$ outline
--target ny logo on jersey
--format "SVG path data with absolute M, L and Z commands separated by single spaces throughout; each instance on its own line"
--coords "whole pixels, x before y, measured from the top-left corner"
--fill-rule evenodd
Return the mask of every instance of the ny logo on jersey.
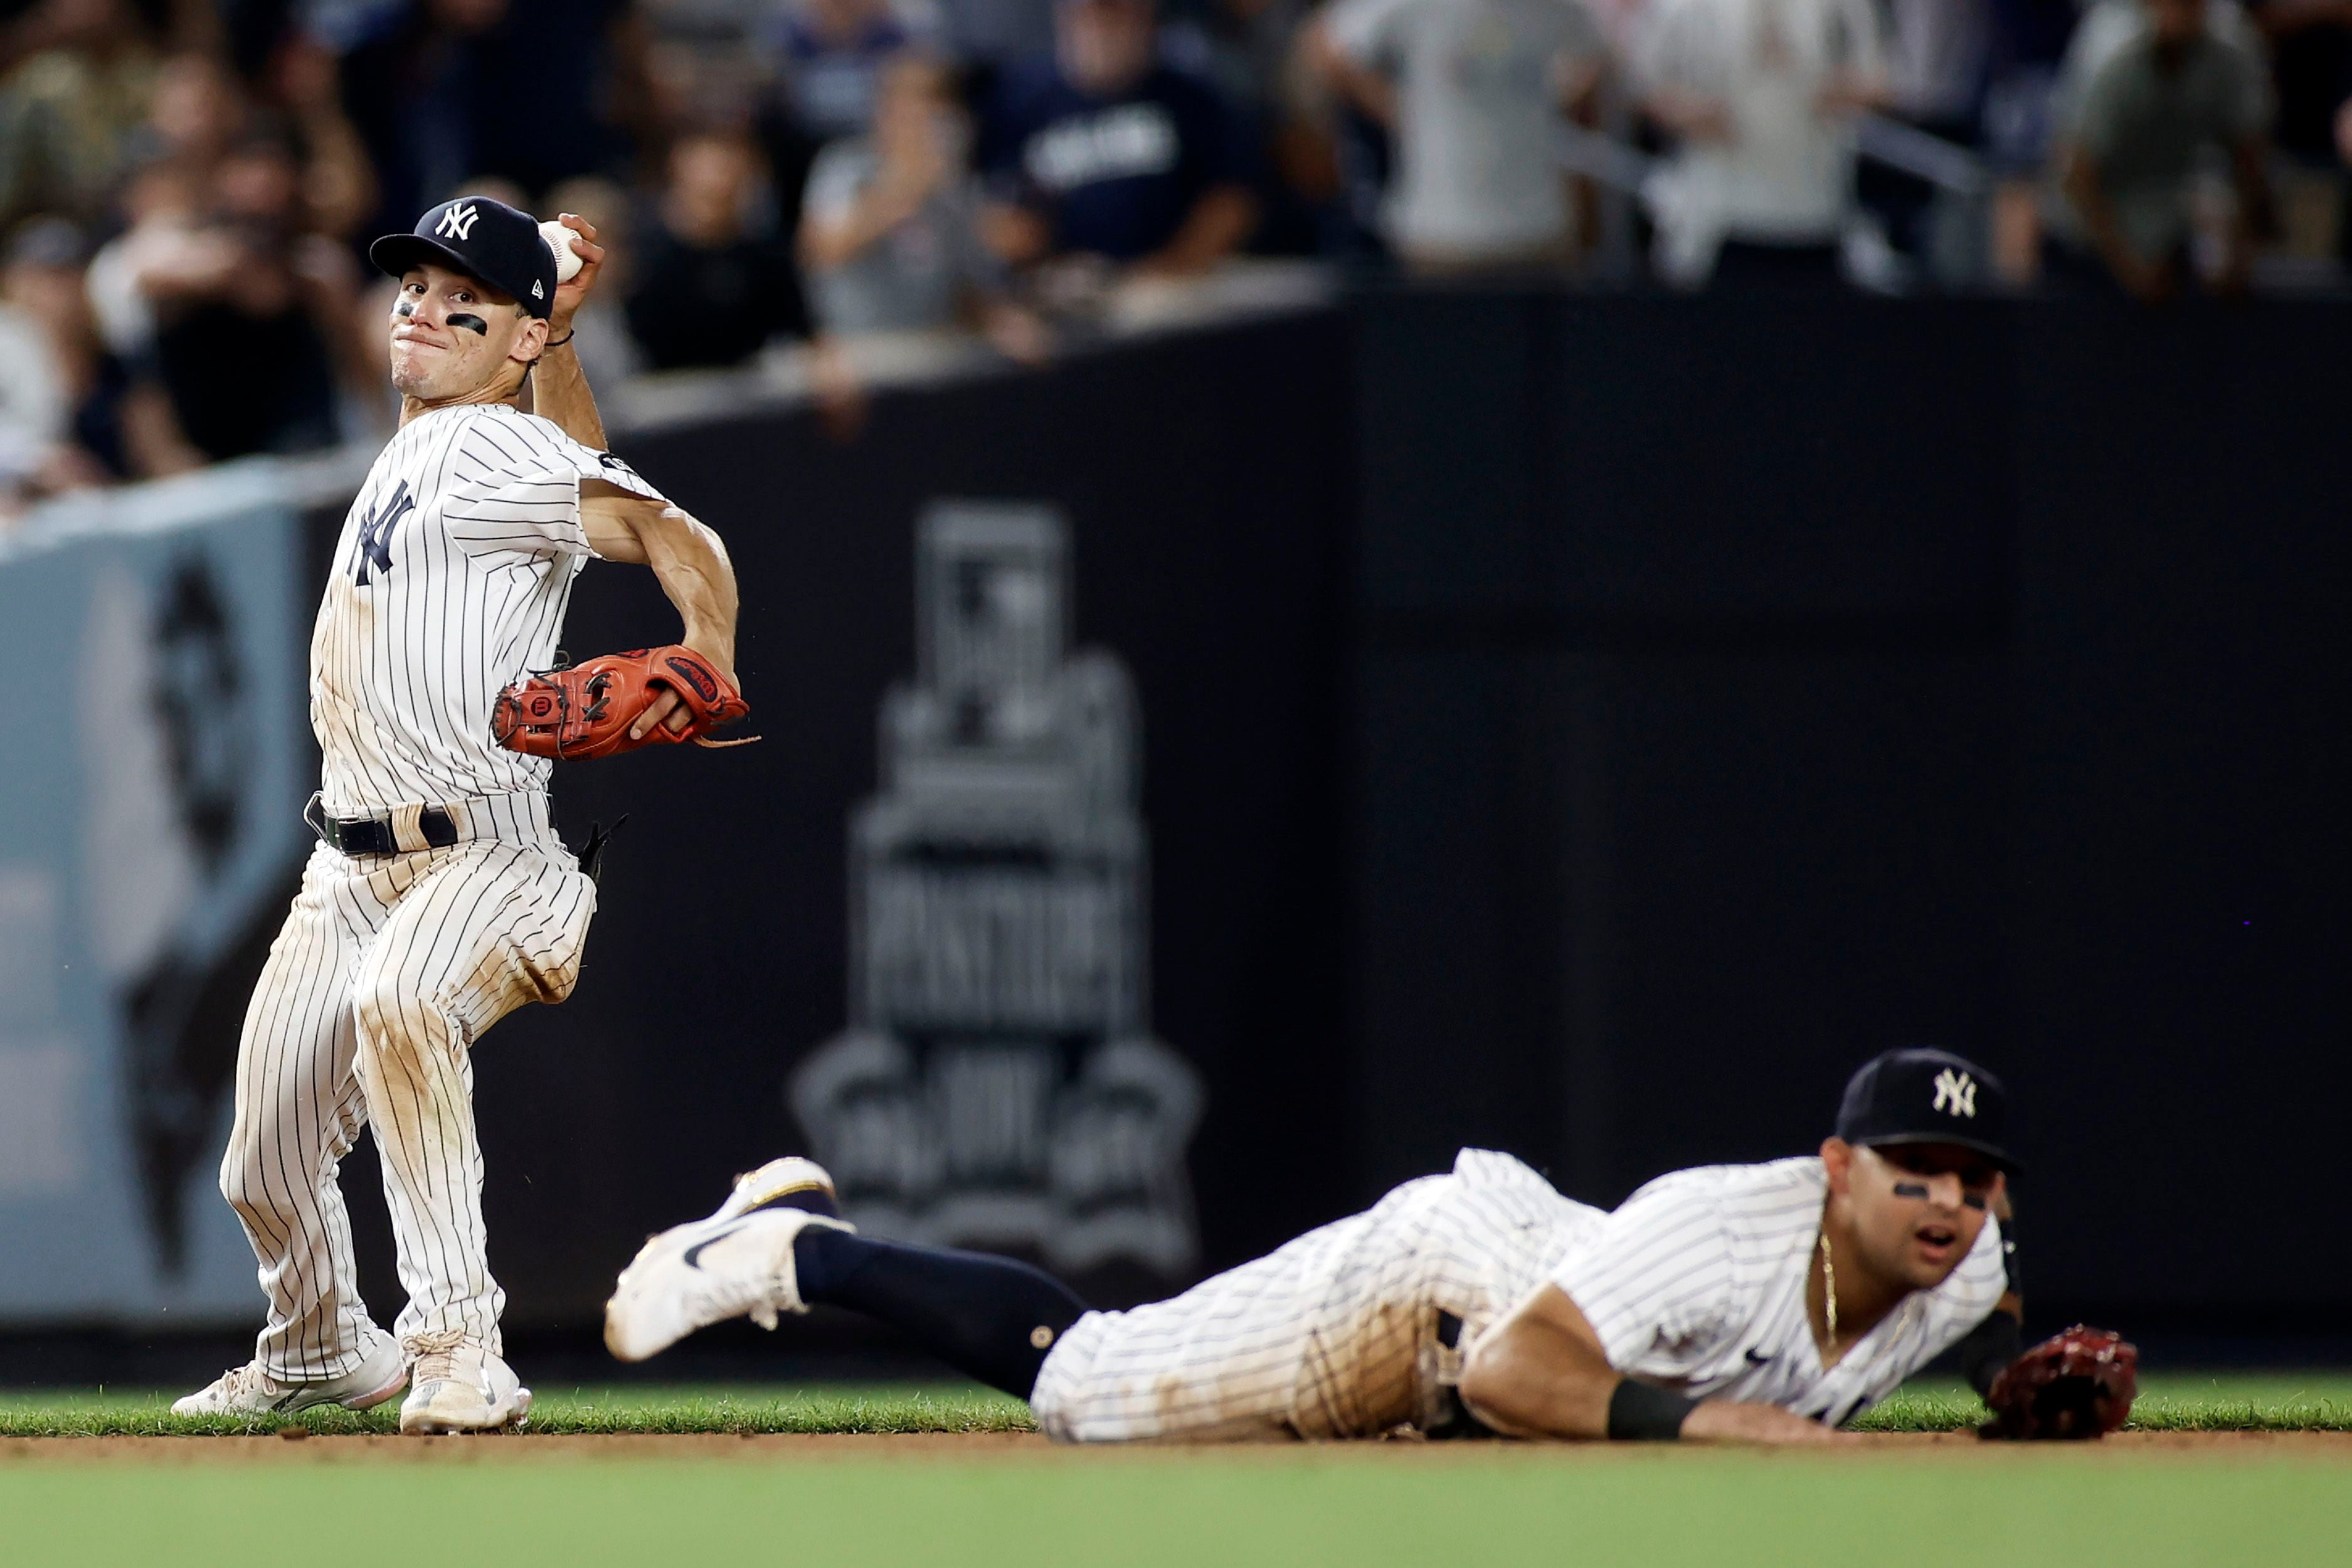
M 394 493 L 363 517 L 359 538 L 360 558 L 355 577 L 359 586 L 369 584 L 371 563 L 379 572 L 388 572 L 391 563 L 390 537 L 403 517 L 415 507 L 404 479 L 398 484 Z
M 478 206 L 470 203 L 461 206 L 454 206 L 445 213 L 436 227 L 436 234 L 465 241 L 469 239 L 471 228 L 478 218 Z
M 1948 1110 L 1951 1115 L 1973 1118 L 1976 1114 L 1974 1100 L 1977 1086 L 1969 1074 L 1947 1068 L 1939 1073 L 1934 1081 L 1935 1096 L 1931 1110 Z

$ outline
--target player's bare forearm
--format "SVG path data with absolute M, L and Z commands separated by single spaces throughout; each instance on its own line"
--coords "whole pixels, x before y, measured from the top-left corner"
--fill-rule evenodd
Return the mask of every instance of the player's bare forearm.
M 1624 1378 L 1609 1363 L 1597 1335 L 1576 1304 L 1559 1287 L 1547 1283 L 1479 1339 L 1465 1361 L 1459 1391 L 1465 1405 L 1485 1424 L 1506 1436 L 1583 1441 L 1612 1436 L 1612 1408 Z M 1678 1430 L 1683 1440 L 1767 1444 L 1811 1444 L 1843 1440 L 1842 1435 L 1777 1406 L 1708 1399 L 1690 1407 Z
M 714 662 L 732 678 L 738 596 L 731 562 L 717 533 L 678 508 L 625 491 L 604 479 L 582 479 L 582 521 L 592 547 L 602 559 L 650 566 L 685 625 L 681 642 Z
M 1574 1302 L 1559 1287 L 1546 1284 L 1479 1338 L 1465 1359 L 1458 1393 L 1482 1423 L 1507 1436 L 1534 1438 L 1595 1439 L 1607 1436 L 1609 1403 L 1621 1376 L 1610 1364 L 1594 1331 Z
M 642 532 L 650 566 L 683 621 L 682 643 L 712 658 L 731 679 L 734 676 L 738 591 L 731 563 L 717 533 L 676 508 L 665 508 L 656 523 Z
M 542 354 L 531 374 L 532 412 L 557 424 L 572 439 L 598 452 L 608 450 L 608 440 L 583 368 L 571 343 L 551 344 Z
M 1784 1446 L 1803 1446 L 1858 1442 L 1853 1434 L 1836 1431 L 1776 1405 L 1723 1400 L 1700 1401 L 1685 1420 L 1680 1436 L 1684 1441 Z
M 531 374 L 532 412 L 555 423 L 572 439 L 599 452 L 609 450 L 607 438 L 582 363 L 571 343 L 578 311 L 599 282 L 605 252 L 596 241 L 596 226 L 578 215 L 562 214 L 559 221 L 572 231 L 571 248 L 581 263 L 576 274 L 558 285 L 550 313 L 548 344 Z

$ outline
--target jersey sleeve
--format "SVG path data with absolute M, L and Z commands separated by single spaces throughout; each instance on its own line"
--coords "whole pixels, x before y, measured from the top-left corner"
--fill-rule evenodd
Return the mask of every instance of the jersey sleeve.
M 580 482 L 596 478 L 649 500 L 667 501 L 666 497 L 621 459 L 572 440 L 550 421 L 521 415 L 475 429 L 456 458 L 442 512 L 442 524 L 448 537 L 470 552 L 536 555 L 593 555 L 581 517 Z
M 1622 1373 L 1671 1376 L 1706 1363 L 1735 1319 L 1733 1253 L 1722 1206 L 1708 1194 L 1654 1185 L 1637 1194 L 1606 1218 L 1584 1243 L 1571 1249 L 1554 1271 L 1553 1281 L 1573 1300 L 1593 1329 L 1612 1365 Z

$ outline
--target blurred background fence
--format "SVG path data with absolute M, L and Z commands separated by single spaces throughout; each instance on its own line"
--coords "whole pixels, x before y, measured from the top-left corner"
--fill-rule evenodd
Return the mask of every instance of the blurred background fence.
M 1191 1069 L 1118 1106 L 1144 1122 L 1200 1090 L 1182 1173 L 1127 1172 L 1194 1245 L 1098 1248 L 1079 1271 L 1105 1296 L 1138 1295 L 1265 1248 L 1476 1143 L 1511 1149 L 1600 1202 L 1675 1165 L 1810 1149 L 1853 1062 L 1893 1040 L 1938 1040 L 1981 1056 L 2019 1090 L 2037 1305 L 2192 1331 L 2339 1332 L 2352 1268 L 2311 1235 L 2341 1122 L 2333 1090 L 2347 1037 L 2342 618 L 2352 457 L 2333 403 L 2352 327 L 2338 307 L 2288 301 L 2141 316 L 2082 300 L 1688 298 L 1470 288 L 1375 290 L 1072 353 L 1043 370 L 941 374 L 880 389 L 846 441 L 803 399 L 737 395 L 615 431 L 615 448 L 726 535 L 743 586 L 741 669 L 761 744 L 559 768 L 555 801 L 571 837 L 625 814 L 578 995 L 505 1022 L 477 1055 L 493 1254 L 522 1331 L 584 1327 L 638 1237 L 708 1203 L 728 1174 L 808 1140 L 787 1098 L 793 1073 L 854 1023 L 852 814 L 881 792 L 885 698 L 919 679 L 919 522 L 937 500 L 1040 504 L 950 584 L 929 613 L 1023 627 L 1069 618 L 1066 656 L 1100 707 L 1133 700 L 1149 879 L 1139 1029 Z M 1 813 L 0 1318 L 16 1326 L 247 1321 L 244 1248 L 212 1188 L 243 991 L 302 846 L 290 823 L 311 762 L 300 710 L 304 630 L 352 468 L 263 460 L 47 514 L 0 568 L 6 810 Z M 1007 1079 L 983 1096 L 954 1187 L 1070 1190 Z M 644 643 L 673 624 L 649 577 L 599 568 L 583 577 L 564 638 L 574 653 Z M 1000 730 L 984 704 L 940 733 L 1046 762 L 1060 719 Z M 372 1292 L 394 1289 L 376 1205 L 358 1202 Z M 982 1238 L 1051 1256 L 1052 1212 Z M 185 710 L 236 715 L 233 747 L 190 738 Z M 145 887 L 144 926 L 94 903 Z M 1066 1066 L 1088 1042 L 1040 1026 Z

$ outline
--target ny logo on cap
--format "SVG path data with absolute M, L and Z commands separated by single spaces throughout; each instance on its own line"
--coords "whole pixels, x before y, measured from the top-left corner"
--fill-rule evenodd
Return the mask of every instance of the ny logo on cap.
M 1969 1074 L 1945 1068 L 1934 1079 L 1935 1098 L 1931 1110 L 1940 1111 L 1948 1110 L 1950 1114 L 1973 1118 L 1976 1114 L 1974 1100 L 1977 1086 Z
M 460 207 L 451 207 L 444 216 L 436 226 L 436 234 L 454 237 L 462 242 L 469 239 L 471 228 L 478 217 L 478 207 L 472 203 Z

